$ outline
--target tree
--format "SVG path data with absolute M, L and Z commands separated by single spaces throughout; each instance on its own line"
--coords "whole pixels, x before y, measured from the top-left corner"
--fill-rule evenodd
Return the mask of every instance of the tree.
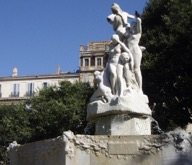
M 188 122 L 191 122 L 192 106 L 192 74 L 191 70 L 192 60 L 192 26 L 191 28 L 192 20 L 192 5 L 190 0 L 150 0 L 146 7 L 142 16 L 143 22 L 143 37 L 141 41 L 141 44 L 146 46 L 147 50 L 145 53 L 143 60 L 143 69 L 148 69 L 149 73 L 148 80 L 145 80 L 145 83 L 149 83 L 148 88 L 146 85 L 146 93 L 148 94 L 151 101 L 150 103 L 154 110 L 153 116 L 158 120 L 160 125 L 164 130 L 168 130 L 178 126 L 185 127 Z
M 0 159 L 3 163 L 4 164 L 8 163 L 8 159 L 6 154 L 6 150 L 10 142 L 15 141 L 23 143 L 25 143 L 30 140 L 32 136 L 32 132 L 30 126 L 29 120 L 28 119 L 28 115 L 22 105 L 1 105 L 0 108 L 0 152 Z
M 6 149 L 11 142 L 16 141 L 21 144 L 52 138 L 59 136 L 65 131 L 70 130 L 76 133 L 83 134 L 87 123 L 86 120 L 86 107 L 93 90 L 88 83 L 75 83 L 73 84 L 67 81 L 64 81 L 60 83 L 59 87 L 51 86 L 45 89 L 40 90 L 38 96 L 33 97 L 22 104 L 14 105 L 1 105 L 0 108 L 0 147 L 0 164 L 9 164 L 6 154 Z
M 71 130 L 75 133 L 79 133 L 80 134 L 84 133 L 84 129 L 87 123 L 86 120 L 86 107 L 90 97 L 93 92 L 92 88 L 90 87 L 88 83 L 75 83 L 73 84 L 67 81 L 64 81 L 60 83 L 59 87 L 53 86 L 46 89 L 41 90 L 38 96 L 34 97 L 27 101 L 27 105 L 29 106 L 29 121 L 33 130 L 33 138 L 30 140 L 34 141 L 42 139 L 52 138 L 61 135 L 63 131 Z

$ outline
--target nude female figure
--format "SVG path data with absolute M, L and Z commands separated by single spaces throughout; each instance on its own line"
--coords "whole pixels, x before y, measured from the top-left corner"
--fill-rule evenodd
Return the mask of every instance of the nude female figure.
M 116 41 L 112 36 L 112 42 L 109 46 L 109 53 L 108 64 L 109 78 L 111 86 L 112 94 L 114 95 L 116 94 L 117 72 L 117 67 L 119 60 L 119 58 L 121 54 L 121 47 L 117 41 L 116 43 Z
M 134 64 L 134 69 L 133 67 L 135 74 L 136 80 L 138 84 L 139 88 L 139 91 L 143 92 L 142 91 L 142 78 L 140 66 L 141 65 L 142 53 L 141 47 L 139 45 L 140 40 L 142 32 L 141 22 L 142 22 L 140 18 L 139 19 L 139 14 L 136 12 L 135 11 L 136 21 L 131 27 L 129 32 L 128 41 L 128 45 L 129 49 L 131 52 L 133 56 Z
M 123 49 L 123 52 L 126 52 L 126 54 L 129 59 L 128 59 L 130 62 L 130 66 L 129 68 L 132 69 L 133 65 L 132 60 L 133 62 L 133 58 L 132 55 L 130 51 L 123 42 L 121 42 L 118 35 L 116 34 L 115 33 L 112 37 L 112 43 L 110 46 L 109 57 L 108 64 L 108 68 L 110 75 L 110 80 L 112 92 L 114 94 L 116 94 L 120 96 L 123 95 L 123 69 L 124 65 L 122 59 L 120 58 L 123 53 L 122 52 Z M 126 67 L 128 68 L 128 66 Z
M 129 71 L 132 71 L 133 67 L 133 58 L 132 54 L 125 44 L 121 41 L 120 40 L 118 35 L 113 35 L 113 40 L 119 44 L 121 48 L 121 53 L 117 67 L 117 91 L 119 96 L 122 96 L 123 94 L 123 90 L 125 87 L 129 87 L 130 85 L 131 76 L 129 75 Z M 124 79 L 126 83 L 126 86 L 123 85 Z

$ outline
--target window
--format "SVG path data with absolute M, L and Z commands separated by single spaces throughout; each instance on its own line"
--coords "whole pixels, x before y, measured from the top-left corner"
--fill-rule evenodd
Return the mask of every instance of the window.
M 91 66 L 95 66 L 95 57 L 93 55 L 91 58 Z
M 85 59 L 85 66 L 89 66 L 89 59 Z
M 28 87 L 26 95 L 29 96 L 33 96 L 34 92 L 34 83 L 28 83 Z
M 19 84 L 13 84 L 13 90 L 11 94 L 12 97 L 19 97 Z
M 43 88 L 47 88 L 48 87 L 48 83 L 47 82 L 43 82 Z
M 101 66 L 101 58 L 97 58 L 97 66 Z

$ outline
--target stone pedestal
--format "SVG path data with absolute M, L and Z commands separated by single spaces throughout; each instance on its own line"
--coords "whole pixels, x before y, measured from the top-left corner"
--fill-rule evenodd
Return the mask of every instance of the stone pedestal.
M 151 135 L 151 125 L 150 118 L 148 117 L 144 118 L 134 117 L 130 117 L 129 115 L 123 114 L 121 115 L 112 115 L 101 117 L 95 122 L 96 124 L 96 129 L 95 134 L 98 135 Z
M 107 103 L 105 103 L 101 101 L 95 101 L 88 104 L 87 109 L 87 120 L 91 122 L 91 123 L 95 123 L 95 134 L 98 135 L 151 135 L 151 111 L 148 105 L 148 100 L 147 96 L 133 91 L 132 93 L 128 93 L 126 97 L 116 97 L 116 96 Z

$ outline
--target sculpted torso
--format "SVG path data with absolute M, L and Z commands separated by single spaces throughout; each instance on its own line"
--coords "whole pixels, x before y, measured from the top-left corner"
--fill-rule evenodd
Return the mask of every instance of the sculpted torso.
M 128 40 L 128 46 L 133 56 L 134 64 L 134 68 L 135 76 L 140 90 L 142 93 L 142 79 L 140 67 L 141 63 L 142 55 L 142 51 L 139 45 L 140 40 L 142 31 L 141 24 L 141 19 L 137 17 L 136 20 L 136 21 L 131 28 L 129 33 Z
M 135 35 L 131 35 L 128 39 L 128 46 L 130 50 L 133 55 L 134 61 L 135 66 L 136 64 L 136 68 L 137 66 L 140 67 L 140 61 L 137 60 L 140 60 L 136 58 L 141 58 L 142 56 L 142 52 L 140 48 L 139 43 L 141 36 L 141 34 L 133 34 Z
M 112 94 L 116 94 L 116 89 L 117 73 L 117 67 L 119 60 L 119 59 L 121 52 L 121 48 L 119 44 L 114 42 L 113 40 L 113 42 L 110 46 L 109 55 L 108 64 L 109 78 L 111 86 Z
M 109 59 L 108 63 L 110 64 L 117 65 L 119 60 L 119 58 L 121 51 L 120 45 L 118 43 L 117 45 L 111 44 L 110 47 L 109 55 Z

